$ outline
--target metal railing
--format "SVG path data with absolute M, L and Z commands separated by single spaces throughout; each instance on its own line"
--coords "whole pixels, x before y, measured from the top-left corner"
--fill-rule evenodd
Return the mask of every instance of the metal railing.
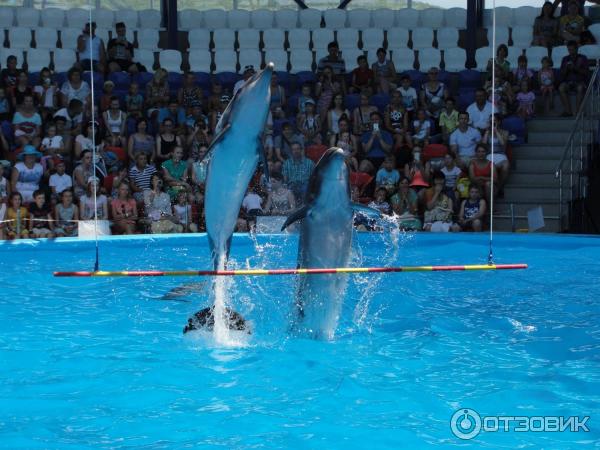
M 600 62 L 596 60 L 596 66 L 594 70 L 580 107 L 575 118 L 575 122 L 565 146 L 563 154 L 555 172 L 555 176 L 559 184 L 559 222 L 560 232 L 570 228 L 573 221 L 573 208 L 575 200 L 586 199 L 588 192 L 588 182 L 587 171 L 590 161 L 589 149 L 594 149 L 594 145 L 599 141 L 600 127 L 600 81 L 599 76 Z M 568 202 L 565 215 L 564 201 Z

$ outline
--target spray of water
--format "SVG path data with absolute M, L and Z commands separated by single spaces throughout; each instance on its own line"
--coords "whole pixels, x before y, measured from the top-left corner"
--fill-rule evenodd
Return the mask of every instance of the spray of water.
M 413 237 L 415 233 L 408 233 L 399 229 L 398 224 L 398 216 L 395 213 L 391 216 L 382 215 L 376 226 L 382 229 L 382 233 L 378 235 L 385 249 L 381 256 L 379 265 L 389 266 L 394 264 L 398 257 L 399 251 L 405 242 Z M 370 311 L 370 307 L 378 286 L 383 278 L 382 274 L 379 275 L 357 276 L 355 280 L 360 297 L 354 309 L 353 316 L 353 323 L 360 329 L 365 329 L 371 333 L 373 320 L 368 321 L 369 318 L 373 319 L 377 317 L 378 313 Z M 360 254 L 360 259 L 354 262 L 359 265 L 363 265 L 362 248 Z

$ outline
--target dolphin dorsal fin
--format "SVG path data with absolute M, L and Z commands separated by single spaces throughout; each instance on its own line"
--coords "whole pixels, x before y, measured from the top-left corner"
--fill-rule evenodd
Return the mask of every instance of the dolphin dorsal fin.
M 287 219 L 283 225 L 280 231 L 284 231 L 288 226 L 297 221 L 303 219 L 306 215 L 308 210 L 308 206 L 303 206 L 290 214 Z
M 353 202 L 352 204 L 351 202 L 351 207 L 355 213 L 361 213 L 369 217 L 372 217 L 377 218 L 381 217 L 381 213 L 379 210 Z

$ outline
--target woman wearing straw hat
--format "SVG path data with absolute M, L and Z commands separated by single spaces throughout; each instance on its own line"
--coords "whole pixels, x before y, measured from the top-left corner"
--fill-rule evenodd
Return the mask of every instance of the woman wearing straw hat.
M 34 146 L 30 145 L 26 145 L 18 158 L 20 161 L 16 163 L 12 170 L 11 179 L 11 184 L 12 192 L 20 192 L 23 198 L 23 203 L 30 203 L 33 199 L 33 192 L 39 189 L 39 184 L 44 174 L 43 166 L 37 161 L 41 158 L 42 154 L 36 150 Z

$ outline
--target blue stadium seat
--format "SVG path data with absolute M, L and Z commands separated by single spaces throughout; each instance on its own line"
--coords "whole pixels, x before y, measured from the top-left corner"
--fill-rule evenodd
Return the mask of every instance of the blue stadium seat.
M 513 135 L 517 138 L 515 140 L 511 140 L 511 144 L 516 145 L 524 144 L 525 142 L 526 131 L 525 122 L 521 117 L 515 116 L 510 116 L 502 119 L 502 127 L 509 132 L 509 135 Z
M 344 99 L 345 107 L 350 111 L 352 111 L 360 105 L 360 94 L 349 94 L 344 97 Z
M 376 106 L 382 114 L 389 103 L 391 97 L 387 94 L 380 93 L 382 94 L 376 94 L 371 96 L 369 102 L 371 105 Z
M 102 88 L 104 81 L 104 77 L 102 73 L 98 72 L 94 72 L 93 79 L 94 77 L 94 86 L 97 90 L 98 87 Z M 88 83 L 91 87 L 91 72 L 87 71 L 85 71 L 82 75 L 82 79 Z
M 301 86 L 303 84 L 308 83 L 312 83 L 316 82 L 316 76 L 314 72 L 310 71 L 299 71 L 301 72 L 296 73 L 297 84 Z
M 481 73 L 475 70 L 467 69 L 468 70 L 463 70 L 458 73 L 459 77 L 459 86 L 462 88 L 473 88 L 471 89 L 478 88 L 481 84 Z
M 134 75 L 132 81 L 138 83 L 140 87 L 140 92 L 144 92 L 146 85 L 152 80 L 153 76 L 153 74 L 149 72 L 139 72 L 138 74 Z
M 175 90 L 176 91 L 180 88 L 181 88 L 183 81 L 183 76 L 181 73 L 173 72 L 169 72 L 167 78 L 170 90 Z
M 425 81 L 426 79 L 425 74 L 417 70 L 410 70 L 403 72 L 402 75 L 408 75 L 411 80 L 411 84 L 418 92 Z
M 131 78 L 128 72 L 114 72 L 109 74 L 108 79 L 114 83 L 116 89 L 127 89 L 131 82 Z
M 215 78 L 218 80 L 225 90 L 232 91 L 233 87 L 238 80 L 242 78 L 242 76 L 236 73 L 232 72 L 220 72 L 215 74 Z
M 211 77 L 209 73 L 205 72 L 194 72 L 195 78 L 196 78 L 196 82 L 205 92 L 209 92 L 210 91 L 211 83 Z

